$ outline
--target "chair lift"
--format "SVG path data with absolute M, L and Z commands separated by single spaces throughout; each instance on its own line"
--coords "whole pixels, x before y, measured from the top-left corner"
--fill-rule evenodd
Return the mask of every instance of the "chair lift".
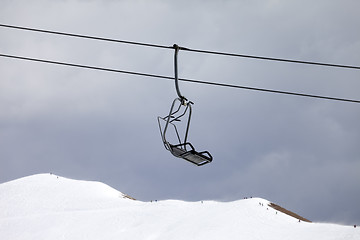
M 176 157 L 182 158 L 198 166 L 201 166 L 205 164 L 210 163 L 213 159 L 211 155 L 208 151 L 197 152 L 191 143 L 187 141 L 188 134 L 192 112 L 192 106 L 193 102 L 189 101 L 185 97 L 181 95 L 178 84 L 178 77 L 177 58 L 178 52 L 180 48 L 178 45 L 174 44 L 175 53 L 174 58 L 175 80 L 175 85 L 178 97 L 174 99 L 172 104 L 168 115 L 164 117 L 158 117 L 158 122 L 161 135 L 163 143 L 166 149 L 172 153 Z M 182 120 L 182 118 L 186 118 L 186 115 L 188 115 L 186 124 L 184 137 L 182 139 L 179 133 L 176 124 Z M 172 126 L 176 134 L 177 143 L 171 143 L 167 140 L 166 135 L 169 126 Z M 163 129 L 162 129 L 160 121 L 165 121 L 165 125 Z M 175 106 L 178 104 L 176 108 Z

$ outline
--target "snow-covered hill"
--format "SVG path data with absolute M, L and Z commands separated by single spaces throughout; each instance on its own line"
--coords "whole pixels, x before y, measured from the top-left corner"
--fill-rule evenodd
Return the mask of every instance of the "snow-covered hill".
M 39 174 L 0 184 L 0 239 L 108 239 L 208 239 L 293 239 L 360 239 L 360 228 L 332 224 L 300 222 L 294 218 L 268 206 L 269 201 L 259 198 L 254 198 L 230 202 L 217 202 L 213 201 L 195 202 L 188 202 L 173 200 L 150 202 L 143 202 L 130 199 L 122 193 L 102 183 L 67 179 L 50 174 Z

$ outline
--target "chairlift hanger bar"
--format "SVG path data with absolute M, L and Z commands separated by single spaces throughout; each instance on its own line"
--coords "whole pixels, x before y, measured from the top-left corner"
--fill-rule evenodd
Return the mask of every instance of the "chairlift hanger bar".
M 178 54 L 180 47 L 176 44 L 173 45 L 173 46 L 175 50 L 174 57 L 174 69 L 175 85 L 176 91 L 178 96 L 182 101 L 187 99 L 181 94 L 179 87 L 178 80 Z
M 179 50 L 189 51 L 207 54 L 221 55 L 234 57 L 249 58 L 261 60 L 275 61 L 282 62 L 302 64 L 314 65 L 330 67 L 343 68 L 360 70 L 360 66 L 357 66 L 338 64 L 325 63 L 309 61 L 295 60 L 279 58 L 266 57 L 260 56 L 231 53 L 215 51 L 204 50 L 179 47 Z M 17 26 L 5 24 L 0 24 L 0 27 L 10 28 L 20 30 L 30 31 L 51 34 L 61 35 L 71 37 L 81 38 L 95 40 L 112 42 L 126 44 L 138 45 L 148 47 L 160 48 L 167 49 L 171 49 L 175 46 L 168 46 L 156 44 L 145 43 L 132 41 L 128 41 L 109 38 L 97 37 L 93 36 L 76 34 L 63 32 L 46 30 L 33 28 Z

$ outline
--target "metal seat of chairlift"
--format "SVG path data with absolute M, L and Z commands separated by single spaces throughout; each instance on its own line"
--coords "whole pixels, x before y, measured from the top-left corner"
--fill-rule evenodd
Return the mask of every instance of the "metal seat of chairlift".
M 170 145 L 170 151 L 174 156 L 182 158 L 198 166 L 202 166 L 203 165 L 211 162 L 213 158 L 212 158 L 211 154 L 207 151 L 199 152 L 197 152 L 191 143 L 187 142 L 188 143 L 175 145 Z M 191 149 L 192 150 L 186 150 L 185 147 L 190 145 Z

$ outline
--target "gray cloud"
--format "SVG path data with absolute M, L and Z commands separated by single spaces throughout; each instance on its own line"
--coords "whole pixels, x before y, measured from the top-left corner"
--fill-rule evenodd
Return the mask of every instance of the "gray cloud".
M 208 150 L 214 155 L 214 162 L 199 169 L 184 161 L 172 157 L 162 146 L 156 117 L 167 113 L 176 94 L 172 81 L 19 61 L 0 58 L 0 182 L 40 172 L 53 172 L 67 177 L 102 181 L 136 198 L 144 200 L 173 198 L 188 200 L 211 199 L 229 201 L 248 196 L 264 197 L 315 221 L 332 221 L 350 224 L 358 222 L 360 214 L 352 207 L 360 201 L 359 174 L 360 111 L 357 104 L 343 103 L 217 87 L 181 82 L 180 86 L 184 95 L 195 102 L 190 132 L 190 140 L 198 150 Z M 356 11 L 360 6 L 356 0 L 345 3 L 296 1 L 196 1 L 190 4 L 179 4 L 162 1 L 50 1 L 5 1 L 0 11 L 0 22 L 10 24 L 167 45 L 175 43 L 185 47 L 314 61 L 359 65 L 359 33 L 356 23 L 360 21 Z M 248 86 L 356 99 L 360 99 L 359 91 L 359 71 L 242 59 L 185 52 L 179 52 L 180 77 Z M 5 53 L 172 76 L 173 72 L 173 51 L 99 42 L 26 32 L 0 28 L 0 52 Z

